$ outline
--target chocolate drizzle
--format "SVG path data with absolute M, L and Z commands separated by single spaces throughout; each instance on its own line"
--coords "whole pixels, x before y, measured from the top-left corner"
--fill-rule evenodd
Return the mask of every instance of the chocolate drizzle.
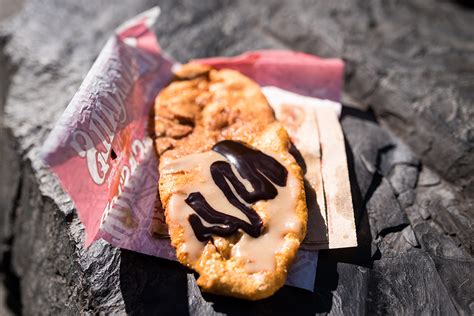
M 275 187 L 269 180 L 281 187 L 286 185 L 288 173 L 286 169 L 274 158 L 265 154 L 258 150 L 253 149 L 243 143 L 226 140 L 218 143 L 211 148 L 223 156 L 235 166 L 241 177 L 249 181 L 255 191 L 248 192 L 233 173 L 228 163 L 229 171 L 223 174 L 232 184 L 240 196 L 248 203 L 254 203 L 260 200 L 265 200 L 272 199 L 277 195 L 277 191 Z M 217 185 L 224 191 L 226 181 L 222 178 L 216 180 L 215 174 L 212 173 L 213 178 Z
M 211 174 L 215 183 L 221 190 L 230 203 L 246 215 L 250 223 L 233 216 L 220 212 L 209 205 L 201 193 L 197 192 L 190 193 L 185 201 L 197 214 L 190 215 L 188 219 L 199 242 L 209 240 L 213 234 L 224 237 L 230 236 L 240 229 L 255 238 L 260 236 L 263 224 L 261 219 L 255 210 L 241 202 L 234 194 L 229 183 L 234 187 L 236 193 L 247 203 L 251 204 L 261 200 L 269 200 L 275 198 L 278 192 L 273 183 L 281 187 L 286 186 L 288 171 L 276 159 L 248 146 L 243 143 L 228 140 L 219 142 L 211 149 L 224 156 L 230 163 L 223 161 L 215 161 L 210 167 Z M 231 164 L 236 168 L 240 176 L 250 182 L 254 191 L 248 191 L 245 186 L 233 172 Z M 206 226 L 202 223 L 201 218 L 208 222 L 214 226 Z
M 243 230 L 253 237 L 257 238 L 260 234 L 262 222 L 260 218 L 256 212 L 242 204 L 242 206 L 245 210 L 245 212 L 240 208 L 247 216 L 251 222 L 251 224 L 236 217 L 217 211 L 209 205 L 200 192 L 192 192 L 184 201 L 194 209 L 198 215 L 192 213 L 189 217 L 189 221 L 198 240 L 203 241 L 210 239 L 212 234 L 225 237 L 232 235 L 239 228 Z M 215 224 L 218 226 L 211 226 L 207 227 L 203 225 L 199 217 L 200 217 L 210 224 Z

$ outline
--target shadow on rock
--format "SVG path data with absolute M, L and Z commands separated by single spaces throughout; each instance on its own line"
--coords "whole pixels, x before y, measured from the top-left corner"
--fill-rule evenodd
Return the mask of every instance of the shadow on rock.
M 187 275 L 187 270 L 179 264 L 165 260 L 123 250 L 120 269 L 121 283 L 121 288 L 127 312 L 135 315 L 160 313 L 165 314 L 170 313 L 182 315 L 193 314 L 212 314 L 216 312 L 231 315 L 254 314 L 260 315 L 289 314 L 296 312 L 300 315 L 311 315 L 330 312 L 333 306 L 333 293 L 338 287 L 339 281 L 338 264 L 342 263 L 371 269 L 373 261 L 379 256 L 378 248 L 373 247 L 370 226 L 364 198 L 361 193 L 356 175 L 354 154 L 350 144 L 346 141 L 346 147 L 358 242 L 359 246 L 354 248 L 320 251 L 314 293 L 304 290 L 288 286 L 282 288 L 269 298 L 255 302 L 203 293 L 198 289 L 195 283 L 195 277 L 191 274 Z M 353 116 L 357 118 L 374 122 L 373 114 L 366 112 L 344 108 L 342 116 Z
M 300 315 L 313 315 L 316 313 L 329 312 L 331 305 L 331 300 L 321 296 L 317 292 L 313 293 L 308 291 L 288 286 L 285 286 L 269 298 L 255 302 L 214 295 L 204 293 L 203 298 L 208 302 L 213 304 L 214 311 L 230 315 L 284 315 L 297 312 Z
M 372 239 L 368 216 L 364 200 L 361 194 L 356 176 L 354 162 L 354 156 L 350 145 L 346 141 L 346 149 L 351 187 L 358 244 L 358 247 L 354 248 L 323 250 L 319 251 L 319 257 L 315 285 L 315 296 L 318 300 L 320 311 L 329 312 L 332 307 L 333 292 L 337 289 L 339 281 L 339 274 L 337 268 L 338 264 L 342 263 L 369 268 L 371 268 L 375 259 L 379 256 L 378 251 L 372 247 Z M 364 112 L 358 111 L 351 109 L 348 114 L 346 110 L 344 115 L 353 115 L 359 118 L 365 118 Z M 369 115 L 368 119 L 372 120 Z
M 353 248 L 320 251 L 314 293 L 291 287 L 285 286 L 270 298 L 256 302 L 252 302 L 206 294 L 203 295 L 204 300 L 212 304 L 214 311 L 232 315 L 243 314 L 261 314 L 265 315 L 298 313 L 300 315 L 313 315 L 317 313 L 323 313 L 330 312 L 333 306 L 333 292 L 337 289 L 340 277 L 337 269 L 338 263 L 343 263 L 366 268 L 371 268 L 374 262 L 380 255 L 376 247 L 372 246 L 372 236 L 364 198 L 362 196 L 356 176 L 354 156 L 350 144 L 346 141 L 346 148 L 354 209 L 358 243 L 359 247 Z M 375 118 L 371 113 L 345 107 L 342 115 L 355 117 L 359 119 L 375 122 Z
M 132 315 L 188 315 L 187 280 L 186 269 L 178 263 L 167 260 L 141 254 L 125 250 L 121 250 L 120 277 L 120 286 L 127 314 Z

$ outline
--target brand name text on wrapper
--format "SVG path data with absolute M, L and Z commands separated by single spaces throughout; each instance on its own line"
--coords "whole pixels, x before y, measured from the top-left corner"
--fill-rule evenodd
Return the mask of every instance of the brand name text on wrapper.
M 128 164 L 124 165 L 120 173 L 120 177 L 117 194 L 108 202 L 104 210 L 100 223 L 100 227 L 111 236 L 114 241 L 120 243 L 124 237 L 128 237 L 134 225 L 132 210 L 132 205 L 136 205 L 136 197 L 132 188 L 144 188 L 144 183 L 146 180 L 146 176 L 136 172 L 139 164 L 145 157 L 146 149 L 152 146 L 150 138 L 143 141 L 137 139 L 132 142 L 132 156 L 128 159 Z
M 105 93 L 98 98 L 102 104 L 98 107 L 95 107 L 91 114 L 87 131 L 82 130 L 78 130 L 72 135 L 71 146 L 78 154 L 81 157 L 86 159 L 89 173 L 94 183 L 101 186 L 105 182 L 107 173 L 110 169 L 110 165 L 107 158 L 110 157 L 113 141 L 119 126 L 127 121 L 127 114 L 125 108 L 125 102 L 126 98 L 129 94 L 136 76 L 134 76 L 131 65 L 125 67 L 123 66 L 111 69 L 108 71 L 114 71 L 124 80 L 116 81 L 111 86 L 100 87 L 101 93 Z

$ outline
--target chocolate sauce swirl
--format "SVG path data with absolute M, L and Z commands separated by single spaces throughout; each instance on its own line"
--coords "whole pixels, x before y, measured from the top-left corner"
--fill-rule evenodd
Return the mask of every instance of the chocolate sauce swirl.
M 251 222 L 250 224 L 236 217 L 217 211 L 209 205 L 200 192 L 192 192 L 184 201 L 194 209 L 198 215 L 194 214 L 191 214 L 188 219 L 198 240 L 203 241 L 209 240 L 213 234 L 224 237 L 230 236 L 239 228 L 243 230 L 251 236 L 257 238 L 260 234 L 262 223 L 261 219 L 253 209 L 249 208 L 242 204 L 242 207 L 245 208 L 245 213 Z M 202 224 L 200 217 L 210 224 L 215 224 L 218 226 L 209 226 L 207 227 Z
M 260 200 L 264 200 L 273 199 L 278 193 L 275 187 L 269 180 L 281 187 L 285 186 L 287 181 L 288 171 L 276 159 L 250 147 L 242 143 L 233 141 L 225 140 L 214 145 L 212 149 L 222 155 L 235 166 L 241 177 L 249 181 L 255 191 L 248 192 L 243 185 L 232 172 L 229 164 L 229 170 L 223 174 L 232 184 L 240 196 L 248 203 L 254 203 Z M 211 173 L 216 184 L 225 192 L 227 182 L 222 178 L 216 178 L 215 173 Z
M 198 240 L 203 242 L 212 238 L 212 234 L 224 237 L 230 236 L 240 229 L 255 238 L 260 236 L 263 224 L 261 219 L 255 210 L 241 202 L 234 194 L 229 183 L 234 187 L 236 193 L 247 203 L 251 204 L 261 200 L 269 200 L 275 198 L 278 192 L 273 183 L 281 187 L 286 186 L 288 171 L 276 159 L 248 146 L 244 143 L 226 140 L 220 142 L 213 146 L 212 150 L 224 156 L 230 163 L 223 161 L 215 161 L 210 167 L 211 174 L 214 181 L 230 203 L 246 215 L 250 223 L 233 216 L 220 212 L 209 205 L 201 193 L 197 192 L 190 193 L 185 201 L 197 214 L 190 215 L 188 219 Z M 242 178 L 248 180 L 254 191 L 248 191 L 245 186 L 233 172 L 231 164 L 236 168 Z M 202 223 L 201 218 L 208 222 L 214 226 L 206 226 Z

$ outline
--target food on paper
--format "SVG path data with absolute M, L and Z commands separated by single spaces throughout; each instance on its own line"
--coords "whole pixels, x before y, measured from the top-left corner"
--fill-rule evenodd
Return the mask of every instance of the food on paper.
M 213 57 L 197 60 L 192 67 L 179 68 L 177 63 L 160 48 L 157 37 L 151 27 L 161 11 L 155 7 L 127 21 L 110 37 L 65 111 L 55 125 L 42 148 L 43 160 L 57 176 L 64 190 L 70 195 L 84 228 L 85 247 L 102 238 L 113 246 L 176 261 L 176 251 L 171 245 L 163 209 L 159 199 L 158 188 L 159 177 L 157 148 L 153 134 L 160 132 L 160 125 L 152 126 L 154 121 L 150 114 L 157 94 L 172 81 L 188 81 L 208 73 L 210 65 L 213 69 L 233 69 L 258 83 L 276 113 L 275 103 L 284 101 L 290 106 L 285 113 L 291 116 L 297 105 L 309 117 L 316 113 L 309 108 L 325 105 L 340 113 L 340 99 L 344 65 L 342 60 L 335 58 L 326 59 L 304 53 L 286 50 L 271 50 L 249 51 L 234 57 Z M 341 197 L 350 197 L 347 185 L 337 188 L 325 184 L 332 181 L 331 174 L 320 169 L 323 193 L 333 192 L 335 198 L 325 201 L 326 213 L 318 213 L 309 194 L 307 201 L 309 211 L 306 236 L 289 270 L 285 284 L 312 291 L 314 287 L 318 255 L 317 249 L 356 246 L 354 220 L 349 201 L 339 210 L 331 205 Z M 317 167 L 311 166 L 307 154 L 320 157 L 322 169 L 331 158 L 331 152 L 339 156 L 331 164 L 337 168 L 347 168 L 343 140 L 339 137 L 329 146 L 333 147 L 329 153 L 322 145 L 331 139 L 331 133 L 323 133 L 317 128 L 292 128 L 276 114 L 306 161 L 305 183 L 311 182 L 311 174 L 317 175 Z M 175 148 L 176 142 L 195 130 L 183 124 L 165 130 L 160 149 L 164 152 Z M 273 126 L 274 118 L 265 110 L 247 118 L 265 126 Z M 251 143 L 263 134 L 263 128 L 255 134 L 256 138 L 245 145 L 268 156 L 273 157 L 264 147 Z M 328 112 L 332 123 L 326 127 L 341 131 L 337 116 Z M 346 233 L 350 237 L 338 243 L 331 243 L 341 237 Z M 220 124 L 222 115 L 215 114 L 215 124 Z M 188 148 L 200 148 L 189 141 Z M 207 151 L 218 153 L 212 150 L 213 145 L 208 145 Z M 279 190 L 278 183 L 269 182 Z M 348 184 L 345 170 L 342 175 Z M 179 121 L 186 122 L 185 114 Z M 348 225 L 338 225 L 342 220 Z M 221 145 L 219 151 L 228 145 Z M 315 132 L 320 139 L 318 144 Z M 278 135 L 278 141 L 284 140 Z
M 284 284 L 288 270 L 306 233 L 307 211 L 301 168 L 289 151 L 291 144 L 286 130 L 275 119 L 272 111 L 258 84 L 236 71 L 227 69 L 217 70 L 197 64 L 189 64 L 176 71 L 177 79 L 159 93 L 155 105 L 155 142 L 157 151 L 160 156 L 159 169 L 159 193 L 169 229 L 172 243 L 176 250 L 178 260 L 199 273 L 198 284 L 204 291 L 255 300 L 270 296 Z
M 281 121 L 298 151 L 304 164 L 304 173 L 306 194 L 308 209 L 308 230 L 302 248 L 310 250 L 319 249 L 331 249 L 357 246 L 357 242 L 348 170 L 348 166 L 343 133 L 338 117 L 341 110 L 340 104 L 329 100 L 323 100 L 300 95 L 274 87 L 266 87 L 262 90 L 275 112 L 276 118 Z

